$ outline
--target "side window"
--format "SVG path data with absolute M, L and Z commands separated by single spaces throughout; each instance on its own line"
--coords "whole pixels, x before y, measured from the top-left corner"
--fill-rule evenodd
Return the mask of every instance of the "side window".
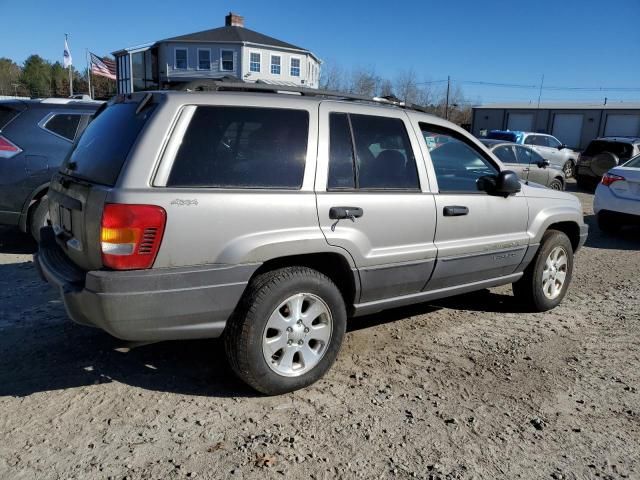
M 347 188 L 385 190 L 419 190 L 419 181 L 415 159 L 404 123 L 402 119 L 355 114 L 331 113 L 330 118 L 330 151 L 328 188 L 333 189 Z M 353 150 L 355 144 L 355 156 Z
M 308 140 L 309 118 L 308 112 L 300 110 L 261 108 L 201 106 L 196 109 L 177 153 L 166 186 L 185 187 L 266 188 L 299 189 L 302 184 L 305 166 Z
M 447 192 L 474 193 L 478 192 L 477 183 L 478 178 L 487 175 L 496 175 L 499 170 L 460 134 L 440 127 L 432 126 L 420 123 L 421 129 L 429 151 L 441 194 Z
M 518 162 L 514 153 L 512 146 L 501 146 L 496 148 L 493 152 L 503 163 L 511 164 L 518 163 Z
M 221 66 L 221 71 L 234 71 L 234 52 L 231 50 L 221 50 L 221 60 L 220 58 Z
M 544 159 L 535 151 L 528 148 L 522 147 L 516 147 L 517 156 L 519 163 L 526 165 L 539 163 Z
M 550 136 L 546 136 L 548 137 L 543 137 L 546 139 L 548 147 L 556 148 L 560 146 L 561 144 L 561 142 L 556 139 L 557 138 Z
M 295 77 L 299 77 L 300 75 L 300 59 L 298 58 L 291 58 L 290 61 L 290 75 Z
M 271 66 L 270 68 L 271 74 L 278 75 L 280 75 L 281 71 L 281 56 L 273 55 L 271 57 Z
M 211 51 L 208 49 L 198 49 L 198 70 L 210 70 L 211 66 Z
M 76 135 L 76 132 L 81 118 L 81 114 L 55 114 L 42 126 L 47 130 L 68 140 L 73 141 Z
M 329 145 L 329 165 L 328 182 L 327 187 L 330 189 L 355 189 L 355 181 L 354 160 L 351 135 L 348 117 L 346 113 L 331 113 L 329 119 L 330 132 Z
M 530 135 L 525 138 L 524 144 L 529 145 L 537 145 L 537 136 L 535 135 Z

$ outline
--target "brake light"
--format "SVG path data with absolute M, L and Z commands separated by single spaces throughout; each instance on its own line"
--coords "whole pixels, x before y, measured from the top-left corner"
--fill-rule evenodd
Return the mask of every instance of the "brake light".
M 620 176 L 618 175 L 607 173 L 602 178 L 601 183 L 605 186 L 609 186 L 617 181 L 626 181 L 625 177 Z
M 0 158 L 10 158 L 23 151 L 19 147 L 14 144 L 5 137 L 0 134 Z
M 164 231 L 166 219 L 166 212 L 162 207 L 150 205 L 106 204 L 102 215 L 101 232 L 101 247 L 103 264 L 107 267 L 119 270 L 148 269 L 153 265 L 161 243 Z

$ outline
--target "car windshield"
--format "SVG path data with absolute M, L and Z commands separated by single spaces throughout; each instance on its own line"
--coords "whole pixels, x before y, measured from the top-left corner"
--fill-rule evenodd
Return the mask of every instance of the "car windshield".
M 631 143 L 601 140 L 593 140 L 584 151 L 584 155 L 589 156 L 594 156 L 604 152 L 609 152 L 614 154 L 621 159 L 628 159 L 631 157 L 633 150 L 633 146 Z
M 638 155 L 627 162 L 623 165 L 624 167 L 639 168 L 640 168 L 640 155 Z

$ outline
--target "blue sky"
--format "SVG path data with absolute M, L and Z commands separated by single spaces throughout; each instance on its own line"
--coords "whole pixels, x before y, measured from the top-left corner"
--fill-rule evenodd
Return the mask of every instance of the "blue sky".
M 446 79 L 448 74 L 461 86 L 466 98 L 472 101 L 537 101 L 538 91 L 534 89 L 483 86 L 466 83 L 472 81 L 530 85 L 539 85 L 542 74 L 546 86 L 637 88 L 634 92 L 543 91 L 542 101 L 600 101 L 606 96 L 610 101 L 640 101 L 640 0 L 576 0 L 523 2 L 498 0 L 408 1 L 333 1 L 304 2 L 285 0 L 269 2 L 253 0 L 191 0 L 187 2 L 141 2 L 121 1 L 97 2 L 72 0 L 61 2 L 0 0 L 3 22 L 0 32 L 0 54 L 21 63 L 33 52 L 51 60 L 62 60 L 64 33 L 69 33 L 75 67 L 85 67 L 85 48 L 102 56 L 120 48 L 167 37 L 221 26 L 229 10 L 245 16 L 246 27 L 312 50 L 322 59 L 348 69 L 357 66 L 374 68 L 379 75 L 392 78 L 402 70 L 413 69 L 423 81 Z

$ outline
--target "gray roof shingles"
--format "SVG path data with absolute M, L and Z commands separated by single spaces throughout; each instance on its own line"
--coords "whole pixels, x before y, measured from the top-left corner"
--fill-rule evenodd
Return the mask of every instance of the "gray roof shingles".
M 161 40 L 161 42 L 170 41 L 218 42 L 244 42 L 304 51 L 308 50 L 294 45 L 242 27 L 232 26 L 225 26 L 218 28 L 182 35 Z

